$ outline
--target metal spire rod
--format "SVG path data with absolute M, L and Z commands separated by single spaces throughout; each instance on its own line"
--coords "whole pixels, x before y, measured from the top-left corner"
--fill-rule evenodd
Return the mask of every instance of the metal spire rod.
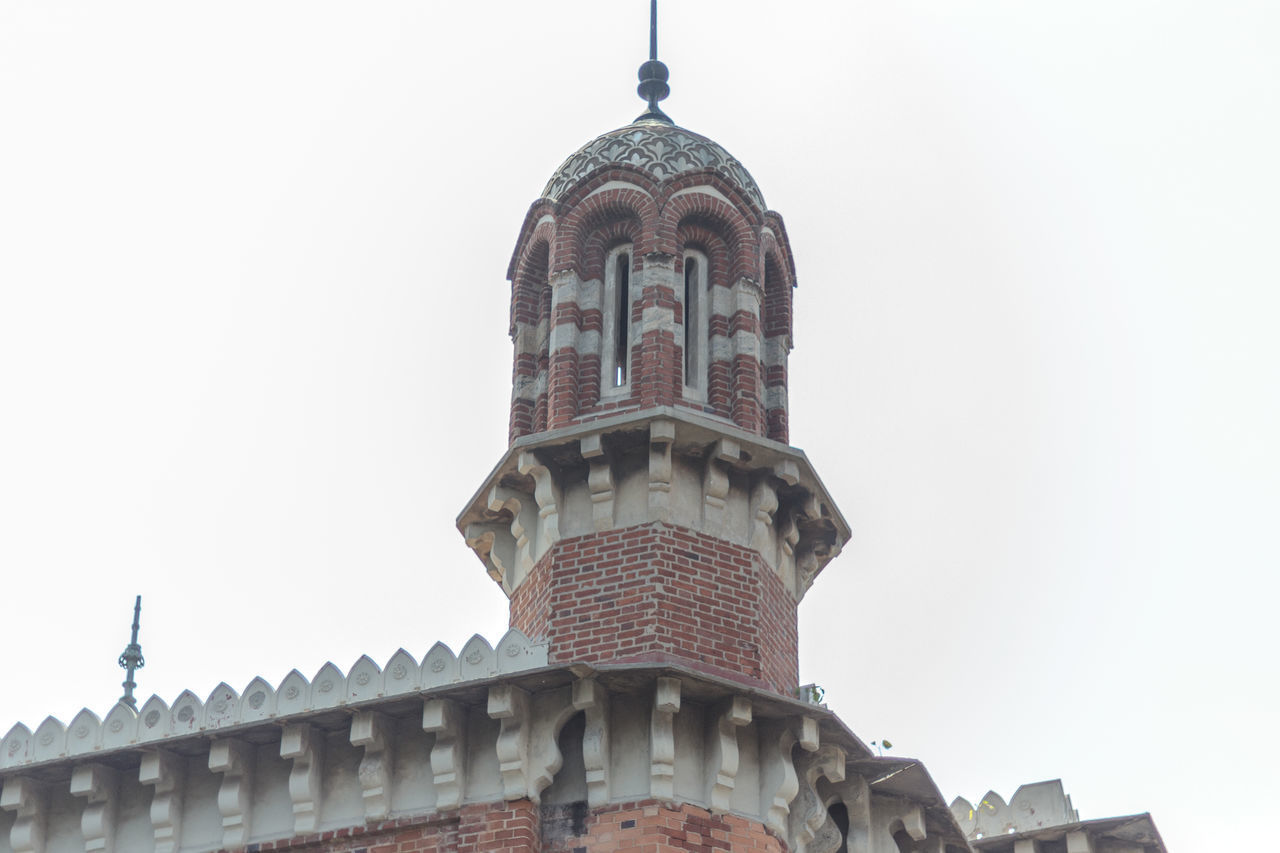
M 639 95 L 648 102 L 648 110 L 636 120 L 655 120 L 670 124 L 674 123 L 658 106 L 658 102 L 666 98 L 670 91 L 668 83 L 669 73 L 667 67 L 657 59 L 657 0 L 650 0 L 650 29 L 649 60 L 642 65 L 639 72 L 640 85 L 637 90 Z
M 127 671 L 126 679 L 122 684 L 125 692 L 119 701 L 132 707 L 136 707 L 136 701 L 133 695 L 134 688 L 137 686 L 134 680 L 135 671 L 144 667 L 145 663 L 138 640 L 140 623 L 141 595 L 137 595 L 135 602 L 131 640 L 119 659 L 119 665 Z
M 651 0 L 650 46 L 649 60 L 653 61 L 657 61 L 657 0 Z

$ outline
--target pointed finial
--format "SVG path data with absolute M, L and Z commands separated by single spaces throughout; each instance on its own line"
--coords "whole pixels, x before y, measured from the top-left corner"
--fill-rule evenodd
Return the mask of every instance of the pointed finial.
M 137 686 L 134 680 L 135 671 L 144 667 L 145 663 L 138 640 L 140 621 L 141 596 L 137 595 L 135 602 L 131 640 L 119 659 L 119 665 L 127 671 L 127 678 L 122 684 L 124 692 L 120 702 L 136 708 L 136 701 L 133 695 L 133 690 Z
M 648 102 L 648 110 L 636 120 L 657 120 L 673 125 L 672 120 L 658 107 L 658 103 L 669 95 L 670 89 L 668 84 L 669 72 L 665 64 L 657 59 L 657 0 L 651 0 L 650 43 L 649 60 L 640 67 L 639 74 L 640 83 L 637 90 L 639 95 Z

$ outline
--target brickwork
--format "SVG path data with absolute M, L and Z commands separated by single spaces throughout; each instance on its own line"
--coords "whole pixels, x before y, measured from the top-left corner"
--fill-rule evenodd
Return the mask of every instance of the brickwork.
M 528 799 L 504 803 L 467 805 L 455 812 L 435 813 L 378 822 L 315 833 L 284 840 L 251 844 L 220 853 L 271 853 L 275 851 L 295 851 L 309 853 L 539 853 L 543 848 L 540 837 L 540 809 Z
M 775 366 L 761 361 L 765 338 L 786 333 L 786 349 L 790 348 L 791 292 L 795 280 L 778 215 L 757 209 L 747 192 L 714 170 L 687 172 L 666 181 L 619 164 L 592 174 L 554 203 L 542 199 L 530 209 L 509 270 L 513 285 L 511 327 L 517 345 L 509 439 L 639 408 L 676 405 L 729 419 L 742 430 L 787 441 L 786 394 L 772 396 L 783 403 L 765 411 L 765 374 Z M 571 274 L 598 287 L 610 249 L 629 243 L 633 276 L 641 276 L 656 262 L 665 276 L 649 276 L 631 306 L 629 393 L 602 398 L 600 334 L 612 320 L 609 310 L 587 309 L 569 300 L 558 304 L 553 318 L 545 305 L 548 278 Z M 763 303 L 750 311 L 739 305 L 723 317 L 709 312 L 709 334 L 733 354 L 708 357 L 705 399 L 684 399 L 683 285 L 683 254 L 688 248 L 706 255 L 709 292 L 742 287 L 758 293 L 769 282 Z M 574 327 L 571 344 L 547 353 L 543 329 L 562 324 Z M 578 343 L 588 331 L 598 333 L 585 348 Z M 712 193 L 684 191 L 705 185 Z M 785 382 L 785 371 L 767 375 Z M 635 186 L 605 186 L 622 181 Z M 740 343 L 754 336 L 755 345 Z
M 733 815 L 717 815 L 696 806 L 649 803 L 631 803 L 611 806 L 596 810 L 587 817 L 585 831 L 579 836 L 557 837 L 545 832 L 541 853 L 678 853 L 712 853 L 717 850 L 735 853 L 785 853 L 789 848 L 759 823 Z
M 735 853 L 785 853 L 789 848 L 758 823 L 735 815 L 715 815 L 700 807 L 649 802 L 618 804 L 574 815 L 572 820 L 549 820 L 543 815 L 565 811 L 557 808 L 540 808 L 526 799 L 508 803 L 469 805 L 449 814 L 434 813 L 315 833 L 284 840 L 251 844 L 219 853 L 275 853 L 289 850 L 298 853 L 646 853 L 731 851 Z
M 650 524 L 563 540 L 544 555 L 511 601 L 511 626 L 549 641 L 551 663 L 587 662 L 592 663 L 670 660 L 790 695 L 798 682 L 797 613 L 795 601 L 772 569 L 754 551 L 698 533 L 661 524 Z

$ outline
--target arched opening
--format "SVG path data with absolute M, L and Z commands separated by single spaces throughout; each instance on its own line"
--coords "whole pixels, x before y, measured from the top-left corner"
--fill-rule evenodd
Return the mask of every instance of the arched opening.
M 585 836 L 587 818 L 589 814 L 583 744 L 586 722 L 584 711 L 572 715 L 562 727 L 557 737 L 557 745 L 562 758 L 561 766 L 541 796 L 541 839 L 545 849 L 564 849 L 568 841 Z
M 542 802 L 546 805 L 563 805 L 581 801 L 585 802 L 587 798 L 586 772 L 583 754 L 583 741 L 585 730 L 585 713 L 580 711 L 569 718 L 561 729 L 557 739 L 557 745 L 562 757 L 561 767 L 555 774 L 550 785 L 542 792 Z
M 708 259 L 702 252 L 688 251 L 684 253 L 683 326 L 684 378 L 685 396 L 700 399 L 706 399 L 709 328 Z
M 842 801 L 837 801 L 828 806 L 828 814 L 840 833 L 840 845 L 834 853 L 848 853 L 849 818 L 848 809 Z
M 628 386 L 631 340 L 631 327 L 630 318 L 632 307 L 631 285 L 632 249 L 630 243 L 616 247 L 610 251 L 606 259 L 603 301 L 604 321 L 602 348 L 602 385 L 606 393 L 611 392 L 617 393 Z

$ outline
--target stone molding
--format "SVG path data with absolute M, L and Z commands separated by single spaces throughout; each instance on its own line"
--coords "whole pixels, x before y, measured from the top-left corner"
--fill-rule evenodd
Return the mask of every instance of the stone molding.
M 687 805 L 749 820 L 779 837 L 795 852 L 833 853 L 842 838 L 827 808 L 843 797 L 860 836 L 891 844 L 893 833 L 906 822 L 913 838 L 964 850 L 958 828 L 932 784 L 907 792 L 874 789 L 893 761 L 877 759 L 825 709 L 674 668 L 615 667 L 591 671 L 580 667 L 545 668 L 479 682 L 458 681 L 431 695 L 398 694 L 380 697 L 365 706 L 316 708 L 291 721 L 261 720 L 228 732 L 194 732 L 170 750 L 138 745 L 103 762 L 95 756 L 68 756 L 41 767 L 38 780 L 21 767 L 4 771 L 0 805 L 16 814 L 9 833 L 9 849 L 45 853 L 47 839 L 82 839 L 85 852 L 127 849 L 131 839 L 153 838 L 156 850 L 196 853 L 271 843 L 274 849 L 301 836 L 522 801 L 553 809 L 580 803 L 596 811 L 639 800 Z M 151 809 L 122 806 L 138 799 L 139 786 L 152 789 Z M 857 809 L 873 799 L 879 807 Z
M 657 522 L 675 525 L 755 550 L 782 579 L 796 601 L 801 599 L 823 567 L 840 552 L 851 531 L 802 451 L 744 431 L 722 421 L 670 407 L 657 407 L 522 437 L 515 442 L 459 516 L 457 527 L 487 570 L 510 597 L 520 587 L 535 563 L 562 539 Z
M 275 690 L 261 677 L 252 680 L 242 696 L 224 683 L 215 688 L 204 703 L 192 691 L 184 691 L 170 707 L 154 695 L 137 711 L 118 703 L 102 721 L 89 709 L 82 709 L 67 726 L 50 716 L 32 733 L 23 723 L 15 724 L 0 743 L 0 771 L 85 755 L 96 755 L 201 733 L 221 733 L 268 720 L 282 719 L 318 710 L 354 706 L 392 696 L 406 695 L 463 682 L 480 680 L 547 666 L 547 644 L 533 641 L 517 629 L 510 629 L 494 648 L 480 635 L 473 636 L 458 655 L 438 642 L 419 664 L 408 651 L 398 650 L 383 669 L 365 655 L 345 674 L 327 662 L 310 682 L 294 669 Z

